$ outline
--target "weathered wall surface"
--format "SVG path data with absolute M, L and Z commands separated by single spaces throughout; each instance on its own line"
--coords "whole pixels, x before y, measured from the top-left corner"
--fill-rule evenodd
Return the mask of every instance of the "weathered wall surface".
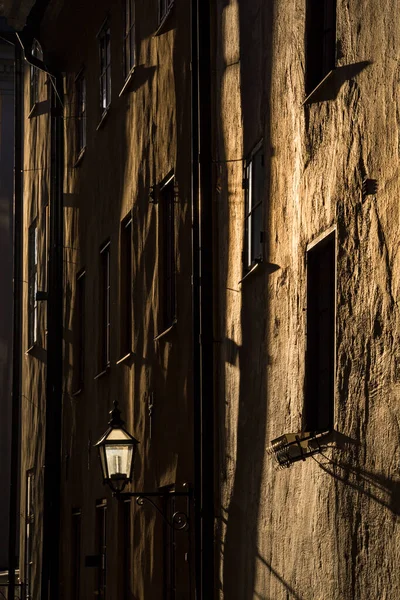
M 220 485 L 219 546 L 220 598 L 233 599 L 357 600 L 399 597 L 400 583 L 396 567 L 399 551 L 399 369 L 398 365 L 399 205 L 398 46 L 400 31 L 388 4 L 337 2 L 337 73 L 322 91 L 321 101 L 304 106 L 305 32 L 305 2 L 283 2 L 217 2 L 217 42 L 216 107 L 219 126 L 215 144 L 218 175 L 216 210 L 218 222 L 218 334 L 219 340 L 218 385 Z M 334 429 L 342 435 L 324 453 L 277 472 L 266 450 L 271 440 L 284 433 L 302 431 L 306 334 L 306 246 L 331 226 L 336 227 L 337 259 L 336 371 Z M 264 229 L 267 233 L 263 264 L 241 284 L 244 232 L 243 160 L 262 137 L 264 141 L 266 178 L 264 208 Z M 377 179 L 377 193 L 362 196 L 362 179 Z M 279 266 L 272 272 L 267 263 Z
M 123 93 L 123 1 L 112 3 L 51 2 L 42 25 L 40 38 L 47 58 L 65 73 L 64 284 L 64 374 L 62 476 L 61 587 L 62 598 L 76 598 L 72 589 L 74 554 L 71 512 L 81 510 L 81 598 L 91 598 L 98 588 L 98 569 L 85 567 L 85 557 L 99 554 L 96 533 L 96 503 L 103 498 L 107 501 L 107 598 L 123 597 L 126 534 L 121 508 L 102 482 L 97 452 L 93 445 L 105 430 L 113 400 L 118 400 L 128 429 L 140 442 L 132 490 L 156 490 L 161 486 L 178 485 L 193 481 L 192 446 L 191 371 L 190 144 L 190 120 L 189 13 L 186 4 L 178 1 L 159 35 L 154 37 L 158 24 L 157 1 L 136 6 L 136 33 L 137 67 Z M 138 598 L 163 598 L 165 586 L 165 529 L 160 516 L 150 508 L 138 508 L 132 501 L 131 574 L 131 594 Z M 30 442 L 24 447 L 22 473 L 31 468 L 36 468 L 35 495 L 38 529 L 35 555 L 40 556 L 44 410 L 44 348 L 35 347 L 25 360 L 24 383 L 23 439 Z M 160 205 L 150 203 L 150 193 L 173 169 L 175 176 L 175 200 L 177 323 L 167 335 L 155 343 L 154 338 L 163 330 L 160 291 Z M 26 227 L 44 203 L 38 186 L 48 183 L 44 175 L 49 169 L 48 115 L 35 113 L 26 123 L 25 144 L 25 179 Z M 133 220 L 133 344 L 131 356 L 119 364 L 121 353 L 120 240 L 121 222 L 130 212 Z M 100 312 L 100 246 L 109 238 L 111 243 L 111 342 L 109 370 L 99 376 Z M 106 17 L 110 16 L 112 97 L 110 109 L 100 127 L 98 32 Z M 74 365 L 77 323 L 76 274 L 83 268 L 86 272 L 85 351 L 84 386 L 77 391 Z M 77 165 L 75 77 L 83 67 L 86 79 L 87 99 L 87 146 Z M 185 559 L 189 541 L 187 532 L 176 533 L 176 581 L 178 598 L 190 598 L 190 562 Z M 177 500 L 177 508 L 186 509 L 184 500 Z M 149 398 L 155 404 L 150 418 Z M 40 256 L 42 270 L 46 257 Z M 41 320 L 41 336 L 46 327 Z
M 11 386 L 12 352 L 12 266 L 13 259 L 12 228 L 13 172 L 14 106 L 13 55 L 13 49 L 8 45 L 0 43 L 0 258 L 0 288 L 1 292 L 0 309 L 1 316 L 0 323 L 0 402 L 2 418 L 0 424 L 0 471 L 3 477 L 5 488 L 8 492 L 10 478 L 11 424 Z M 8 562 L 8 533 L 9 499 L 8 493 L 3 493 L 0 499 L 0 529 L 2 533 L 0 545 L 0 569 L 5 569 Z

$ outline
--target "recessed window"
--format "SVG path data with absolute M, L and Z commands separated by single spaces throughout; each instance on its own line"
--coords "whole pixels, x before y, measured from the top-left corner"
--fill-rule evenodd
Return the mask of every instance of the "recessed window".
M 75 110 L 76 114 L 76 129 L 77 151 L 78 156 L 86 146 L 86 81 L 83 70 L 81 71 L 75 80 L 76 102 L 76 106 Z
M 120 255 L 120 259 L 121 263 L 120 268 L 120 338 L 121 346 L 120 351 L 122 356 L 129 354 L 132 350 L 132 310 L 133 306 L 132 287 L 132 219 L 130 214 L 121 222 Z
M 34 65 L 30 64 L 30 102 L 31 110 L 39 101 L 39 78 L 40 70 Z M 34 40 L 32 47 L 32 56 L 40 60 L 43 60 L 43 53 L 40 45 L 38 41 Z
M 99 79 L 100 97 L 100 106 L 103 114 L 109 107 L 111 102 L 111 52 L 110 31 L 110 27 L 107 20 L 101 29 L 98 35 L 100 62 L 100 75 Z
M 306 93 L 309 94 L 335 66 L 336 26 L 336 0 L 308 0 L 306 12 Z
M 135 0 L 125 0 L 124 30 L 124 77 L 127 78 L 135 65 L 136 58 L 135 45 Z
M 78 275 L 76 281 L 76 318 L 75 322 L 76 326 L 75 337 L 75 391 L 82 390 L 84 386 L 85 354 L 85 319 L 86 315 L 85 302 L 86 274 L 83 269 Z
M 256 263 L 261 261 L 263 257 L 263 240 L 262 236 L 264 187 L 265 176 L 264 161 L 264 152 L 262 144 L 259 144 L 252 153 L 245 167 L 245 187 L 246 191 L 245 198 L 245 241 L 244 260 L 245 268 L 249 269 Z
M 31 600 L 33 599 L 31 586 L 32 586 L 33 563 L 34 551 L 34 508 L 33 497 L 34 475 L 32 471 L 28 471 L 26 475 L 25 518 L 25 561 L 24 559 L 25 575 L 24 579 L 25 587 L 25 600 Z
M 81 509 L 74 509 L 72 512 L 71 535 L 71 588 L 71 598 L 80 599 L 80 586 L 81 564 Z
M 175 243 L 175 223 L 174 204 L 175 196 L 174 177 L 172 174 L 160 187 L 159 199 L 160 221 L 160 232 L 161 236 L 159 248 L 160 282 L 160 301 L 162 309 L 162 325 L 164 329 L 170 327 L 176 319 L 176 266 Z
M 306 358 L 306 388 L 304 414 L 304 431 L 324 431 L 333 428 L 335 361 L 335 265 L 335 234 L 332 233 L 310 249 L 307 253 L 307 335 Z
M 37 221 L 35 220 L 29 228 L 28 237 L 28 348 L 32 347 L 37 342 L 38 336 L 38 305 L 36 297 L 38 289 L 38 236 Z
M 104 600 L 106 596 L 107 554 L 107 505 L 106 500 L 102 500 L 96 504 L 96 537 L 97 553 L 99 557 L 96 597 L 102 600 Z
M 100 341 L 100 366 L 102 371 L 106 369 L 110 363 L 110 321 L 111 317 L 110 292 L 110 242 L 105 243 L 100 250 L 100 321 L 99 325 Z
M 159 0 L 159 24 L 163 23 L 162 22 L 166 17 L 168 13 L 171 9 L 173 5 L 174 1 L 175 0 Z

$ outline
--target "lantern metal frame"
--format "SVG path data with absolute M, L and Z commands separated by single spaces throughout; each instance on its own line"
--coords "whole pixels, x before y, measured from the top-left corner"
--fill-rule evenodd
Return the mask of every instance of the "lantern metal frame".
M 179 491 L 172 489 L 166 489 L 157 491 L 141 492 L 123 492 L 126 485 L 131 482 L 134 468 L 134 462 L 137 446 L 140 442 L 127 431 L 124 426 L 125 422 L 121 418 L 121 412 L 118 407 L 118 402 L 114 401 L 114 407 L 110 414 L 109 428 L 101 437 L 95 445 L 98 449 L 101 468 L 103 476 L 103 483 L 109 486 L 113 495 L 117 500 L 124 501 L 130 498 L 135 498 L 137 506 L 142 506 L 146 503 L 150 504 L 162 517 L 166 525 L 177 531 L 188 531 L 190 524 L 189 512 L 190 506 L 190 501 L 193 496 L 193 491 L 187 483 L 182 486 L 188 489 Z M 112 445 L 131 445 L 133 452 L 129 474 L 123 479 L 116 480 L 116 478 L 106 477 L 108 471 L 105 447 L 107 438 L 114 429 L 121 429 L 128 438 L 124 440 L 112 440 Z M 182 497 L 187 498 L 187 507 L 186 511 L 179 510 L 174 512 L 171 519 L 168 519 L 153 498 L 161 498 L 165 499 L 173 497 Z M 121 487 L 114 485 L 115 481 L 119 481 Z

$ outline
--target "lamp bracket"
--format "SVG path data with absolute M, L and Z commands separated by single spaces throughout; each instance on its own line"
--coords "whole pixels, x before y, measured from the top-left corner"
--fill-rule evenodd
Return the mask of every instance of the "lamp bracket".
M 161 516 L 166 524 L 172 529 L 176 531 L 189 531 L 189 515 L 183 511 L 177 511 L 172 515 L 172 519 L 168 519 L 158 505 L 152 498 L 155 497 L 161 498 L 176 497 L 185 497 L 189 499 L 192 495 L 191 489 L 187 491 L 176 491 L 154 492 L 116 492 L 115 495 L 119 501 L 128 498 L 136 498 L 136 503 L 138 506 L 142 506 L 147 502 L 153 506 Z

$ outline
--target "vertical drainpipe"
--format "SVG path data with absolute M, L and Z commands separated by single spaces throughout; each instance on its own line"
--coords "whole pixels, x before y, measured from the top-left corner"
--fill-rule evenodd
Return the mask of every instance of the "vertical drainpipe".
M 193 322 L 193 372 L 194 427 L 195 515 L 195 566 L 196 600 L 212 600 L 215 594 L 214 563 L 214 370 L 213 347 L 213 247 L 211 121 L 212 114 L 211 105 L 210 4 L 209 0 L 192 0 L 191 6 L 192 102 L 192 300 Z
M 22 76 L 22 54 L 20 45 L 17 40 L 14 46 L 14 182 L 13 231 L 13 337 L 12 360 L 12 409 L 11 432 L 11 468 L 10 491 L 9 518 L 8 563 L 9 598 L 15 598 L 15 581 L 17 545 L 17 521 L 19 513 L 19 479 L 20 413 L 21 391 L 21 355 L 22 347 L 21 330 L 22 315 L 21 311 L 22 301 L 22 196 L 22 117 L 23 113 Z
M 48 272 L 47 320 L 48 324 L 47 354 L 46 409 L 45 459 L 44 469 L 42 573 L 41 600 L 59 600 L 61 595 L 59 587 L 60 541 L 60 509 L 62 427 L 62 366 L 63 314 L 63 109 L 62 105 L 63 89 L 61 74 L 52 75 L 51 110 L 50 212 L 50 244 Z

